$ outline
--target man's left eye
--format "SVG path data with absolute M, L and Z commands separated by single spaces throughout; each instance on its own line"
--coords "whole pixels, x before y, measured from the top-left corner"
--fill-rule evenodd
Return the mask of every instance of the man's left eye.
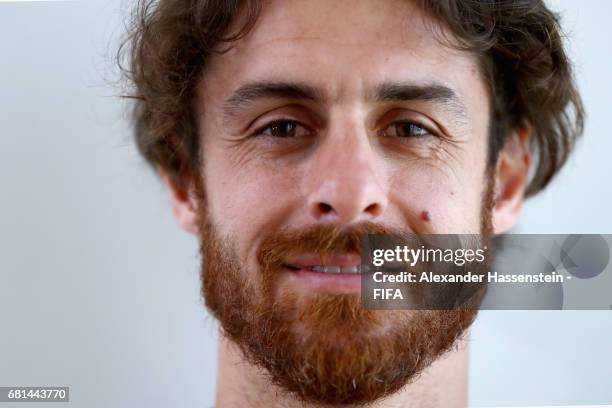
M 383 130 L 383 135 L 388 137 L 411 138 L 416 138 L 423 137 L 431 135 L 431 132 L 424 127 L 414 122 L 408 121 L 399 121 L 391 124 Z

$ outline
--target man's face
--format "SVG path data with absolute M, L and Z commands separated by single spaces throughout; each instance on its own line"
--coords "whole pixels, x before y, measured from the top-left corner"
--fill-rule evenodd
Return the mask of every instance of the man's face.
M 266 3 L 254 28 L 227 52 L 214 57 L 206 68 L 198 92 L 198 119 L 202 145 L 200 226 L 205 298 L 226 332 L 251 360 L 266 367 L 276 382 L 306 399 L 335 403 L 370 401 L 399 388 L 452 344 L 471 321 L 473 314 L 398 312 L 366 312 L 358 309 L 359 276 L 351 273 L 323 273 L 317 265 L 344 272 L 361 263 L 351 233 L 393 231 L 422 234 L 441 233 L 480 233 L 488 223 L 489 211 L 483 211 L 483 198 L 489 195 L 486 167 L 489 97 L 475 57 L 441 45 L 433 30 L 439 27 L 408 1 L 278 1 Z
M 255 28 L 228 53 L 212 58 L 201 83 L 199 121 L 202 146 L 204 179 L 210 213 L 221 234 L 232 237 L 243 262 L 255 269 L 255 253 L 263 238 L 281 228 L 299 229 L 318 224 L 351 224 L 366 220 L 419 233 L 478 233 L 480 225 L 480 205 L 484 189 L 488 120 L 488 95 L 474 56 L 441 46 L 431 29 L 436 26 L 408 1 L 319 1 L 274 1 L 266 3 Z M 293 86 L 312 91 L 315 100 L 303 97 L 287 87 Z M 257 84 L 282 85 L 277 92 L 257 88 Z

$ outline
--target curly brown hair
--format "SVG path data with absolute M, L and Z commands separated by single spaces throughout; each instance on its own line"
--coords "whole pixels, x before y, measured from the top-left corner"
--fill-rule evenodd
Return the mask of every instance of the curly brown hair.
M 577 139 L 582 133 L 585 112 L 573 77 L 571 64 L 564 50 L 558 16 L 546 7 L 542 0 L 418 0 L 422 9 L 449 30 L 453 38 L 444 37 L 444 30 L 438 30 L 442 42 L 473 52 L 479 57 L 482 70 L 489 87 L 491 108 L 488 165 L 495 166 L 498 154 L 511 131 L 525 125 L 530 126 L 534 166 L 526 194 L 531 195 L 543 189 L 564 164 Z M 132 88 L 127 96 L 134 99 L 133 120 L 136 143 L 144 158 L 156 168 L 162 169 L 179 183 L 199 165 L 199 140 L 194 112 L 196 86 L 211 56 L 225 51 L 235 41 L 246 35 L 256 22 L 261 9 L 259 0 L 139 0 L 131 19 L 127 35 L 119 50 L 120 67 Z

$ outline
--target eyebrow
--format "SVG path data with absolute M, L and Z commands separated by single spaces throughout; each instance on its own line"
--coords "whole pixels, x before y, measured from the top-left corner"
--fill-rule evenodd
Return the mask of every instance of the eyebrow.
M 315 87 L 305 84 L 297 82 L 256 81 L 245 84 L 239 88 L 224 102 L 223 107 L 224 117 L 228 120 L 244 107 L 258 99 L 270 98 L 289 99 L 308 100 L 314 102 L 321 102 L 324 98 L 320 91 Z
M 223 105 L 223 115 L 226 122 L 231 121 L 235 114 L 256 100 L 270 98 L 305 100 L 320 103 L 326 98 L 321 91 L 313 86 L 298 82 L 266 81 L 256 81 L 244 84 L 235 91 L 226 99 Z M 441 104 L 457 116 L 465 118 L 466 114 L 465 106 L 452 88 L 437 83 L 423 84 L 396 82 L 384 82 L 374 88 L 373 92 L 366 93 L 366 100 L 377 102 L 420 101 L 436 102 Z
M 466 110 L 465 106 L 455 91 L 450 87 L 437 83 L 421 84 L 390 82 L 385 82 L 376 87 L 373 93 L 367 98 L 379 102 L 410 101 L 418 101 L 435 102 L 441 104 L 457 116 L 464 118 L 466 117 Z

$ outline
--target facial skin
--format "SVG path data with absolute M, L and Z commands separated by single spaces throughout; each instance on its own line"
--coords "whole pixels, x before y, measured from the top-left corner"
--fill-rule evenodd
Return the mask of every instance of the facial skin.
M 419 234 L 442 233 L 481 233 L 483 224 L 483 198 L 492 179 L 494 205 L 488 218 L 497 233 L 510 228 L 517 219 L 529 165 L 527 128 L 514 133 L 491 173 L 486 169 L 490 99 L 475 56 L 443 46 L 432 31 L 433 22 L 409 1 L 280 0 L 267 2 L 255 27 L 226 53 L 215 56 L 207 66 L 198 89 L 197 114 L 201 139 L 202 168 L 199 176 L 203 191 L 184 191 L 164 177 L 172 193 L 174 213 L 182 227 L 201 236 L 205 254 L 230 256 L 235 282 L 249 288 L 254 305 L 272 301 L 312 311 L 314 302 L 337 297 L 316 311 L 335 305 L 342 309 L 341 296 L 355 294 L 355 283 L 348 277 L 314 276 L 281 268 L 268 273 L 274 278 L 266 292 L 260 250 L 278 235 L 321 229 L 341 231 L 365 225 Z M 285 251 L 284 264 L 312 263 L 316 247 L 309 251 Z M 331 263 L 354 264 L 353 253 L 337 252 Z M 389 315 L 389 323 L 411 320 Z M 316 333 L 321 344 L 326 345 L 324 331 Z M 311 326 L 304 325 L 301 334 L 308 337 Z M 463 321 L 453 330 L 464 331 Z M 384 317 L 377 316 L 377 323 L 384 323 Z M 394 342 L 384 336 L 380 341 Z M 218 267 L 215 276 L 223 276 Z

